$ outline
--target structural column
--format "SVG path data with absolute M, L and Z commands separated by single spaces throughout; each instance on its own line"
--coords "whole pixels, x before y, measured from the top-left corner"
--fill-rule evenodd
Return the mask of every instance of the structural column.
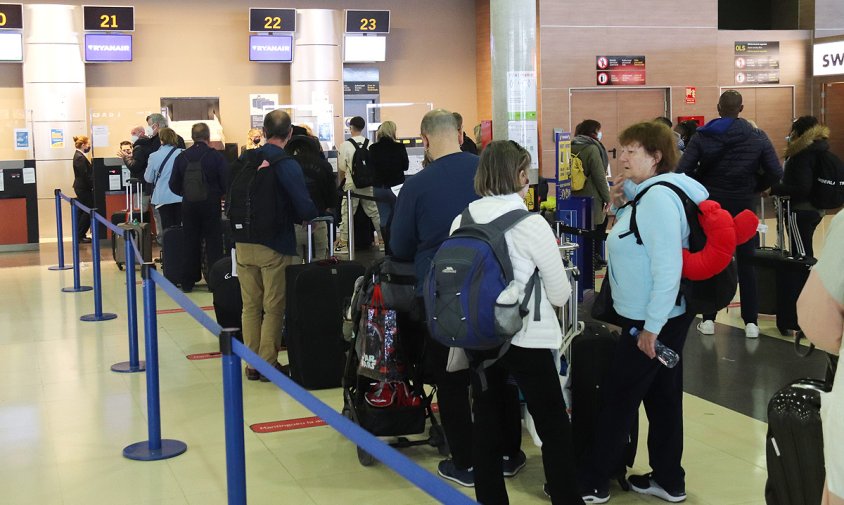
M 508 139 L 518 141 L 531 152 L 533 169 L 538 168 L 539 154 L 537 133 L 538 129 L 537 76 L 537 9 L 535 0 L 490 0 L 490 15 L 493 128 L 493 139 Z M 531 170 L 531 184 L 536 182 L 537 170 Z
M 342 83 L 342 36 L 344 32 L 343 11 L 324 9 L 297 9 L 297 28 L 294 45 L 294 58 L 291 68 L 291 100 L 294 105 L 309 105 L 318 106 L 328 104 L 333 105 L 332 138 L 342 137 L 343 90 Z M 297 116 L 315 116 L 319 112 L 318 108 L 313 111 L 304 111 Z M 313 117 L 312 121 L 316 127 L 318 117 Z
M 87 134 L 86 87 L 85 69 L 80 41 L 82 23 L 80 7 L 64 5 L 24 5 L 24 52 L 23 75 L 25 106 L 31 115 L 33 134 L 34 156 L 36 161 L 41 238 L 54 234 L 55 228 L 53 206 L 54 199 L 53 188 L 61 188 L 66 194 L 73 195 L 72 184 L 73 179 L 72 160 L 75 149 L 73 142 L 73 135 Z M 67 226 L 66 233 L 73 233 Z

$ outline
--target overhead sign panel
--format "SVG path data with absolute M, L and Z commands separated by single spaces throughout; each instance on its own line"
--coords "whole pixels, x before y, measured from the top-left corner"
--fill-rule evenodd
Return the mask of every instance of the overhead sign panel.
M 90 33 L 85 35 L 85 62 L 128 62 L 132 61 L 132 35 L 126 34 L 96 34 Z
M 250 27 L 249 31 L 254 32 L 295 32 L 296 26 L 296 9 L 276 9 L 250 8 Z
M 293 52 L 293 35 L 250 35 L 249 56 L 250 61 L 265 62 L 292 62 Z
M 134 7 L 118 6 L 83 6 L 84 31 L 134 31 Z
M 22 29 L 23 27 L 22 4 L 0 4 L 0 29 Z
M 384 34 L 389 33 L 390 25 L 390 10 L 346 10 L 346 33 L 377 33 Z
M 22 38 L 22 34 L 19 32 L 0 32 L 0 62 L 23 62 Z
M 818 44 L 814 45 L 813 68 L 813 72 L 814 76 L 822 76 L 844 74 L 844 41 Z
M 740 85 L 779 84 L 780 78 L 779 41 L 737 41 L 734 48 L 735 78 L 735 84 Z
M 601 55 L 596 57 L 596 83 L 600 86 L 614 86 L 618 85 L 637 86 L 642 86 L 646 84 L 646 60 L 645 56 L 617 56 Z

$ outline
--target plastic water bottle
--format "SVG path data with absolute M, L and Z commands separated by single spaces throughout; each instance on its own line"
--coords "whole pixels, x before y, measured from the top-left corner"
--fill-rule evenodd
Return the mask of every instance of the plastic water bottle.
M 679 355 L 673 350 L 666 346 L 657 339 L 655 343 L 656 357 L 661 363 L 668 368 L 672 368 L 676 366 L 680 359 Z M 633 326 L 630 330 L 630 334 L 634 337 L 638 339 L 640 331 Z

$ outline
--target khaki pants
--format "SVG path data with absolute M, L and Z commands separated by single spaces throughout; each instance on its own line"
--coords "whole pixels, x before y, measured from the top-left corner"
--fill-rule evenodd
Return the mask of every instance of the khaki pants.
M 286 267 L 295 263 L 297 259 L 293 256 L 282 255 L 270 248 L 259 244 L 240 243 L 236 245 L 237 257 L 237 269 L 243 302 L 242 322 L 244 343 L 271 365 L 277 363 L 278 353 L 280 346 L 285 309 Z
M 348 243 L 349 238 L 348 233 L 350 219 L 354 220 L 354 215 L 359 205 L 363 207 L 365 213 L 371 220 L 376 233 L 380 238 L 380 220 L 377 206 L 375 201 L 369 200 L 363 200 L 353 197 L 352 200 L 352 217 L 348 215 L 349 211 L 346 196 L 344 192 L 341 207 L 341 221 L 338 233 L 338 242 Z M 373 187 L 363 188 L 364 189 L 353 188 L 351 192 L 362 195 L 373 196 Z
M 327 222 L 321 221 L 313 224 L 313 234 L 314 260 L 328 259 L 330 250 L 329 245 Z M 298 257 L 299 261 L 307 261 L 308 257 L 307 249 L 308 245 L 307 226 L 298 225 L 294 225 L 296 236 Z

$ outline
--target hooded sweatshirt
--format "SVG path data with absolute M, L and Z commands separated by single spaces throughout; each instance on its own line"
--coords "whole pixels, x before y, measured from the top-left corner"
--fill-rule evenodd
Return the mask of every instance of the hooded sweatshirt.
M 709 192 L 713 200 L 719 201 L 730 200 L 752 200 L 757 193 L 769 187 L 780 180 L 782 176 L 782 168 L 772 144 L 766 134 L 743 119 L 726 117 L 710 121 L 692 137 L 678 164 L 677 173 L 684 173 L 694 178 L 703 184 Z
M 635 321 L 645 321 L 645 330 L 658 334 L 668 319 L 684 314 L 686 308 L 684 300 L 677 304 L 682 268 L 682 249 L 688 247 L 689 228 L 682 202 L 670 188 L 657 186 L 648 191 L 638 203 L 636 221 L 642 241 L 640 246 L 633 234 L 629 233 L 632 209 L 628 206 L 618 210 L 616 216 L 617 220 L 607 240 L 609 263 L 607 278 L 611 284 L 614 307 L 619 315 Z M 637 185 L 629 180 L 625 181 L 625 195 L 631 202 L 639 192 L 659 181 L 669 182 L 684 190 L 691 200 L 698 204 L 708 197 L 707 190 L 698 182 L 685 175 L 673 173 L 667 173 L 650 178 Z

